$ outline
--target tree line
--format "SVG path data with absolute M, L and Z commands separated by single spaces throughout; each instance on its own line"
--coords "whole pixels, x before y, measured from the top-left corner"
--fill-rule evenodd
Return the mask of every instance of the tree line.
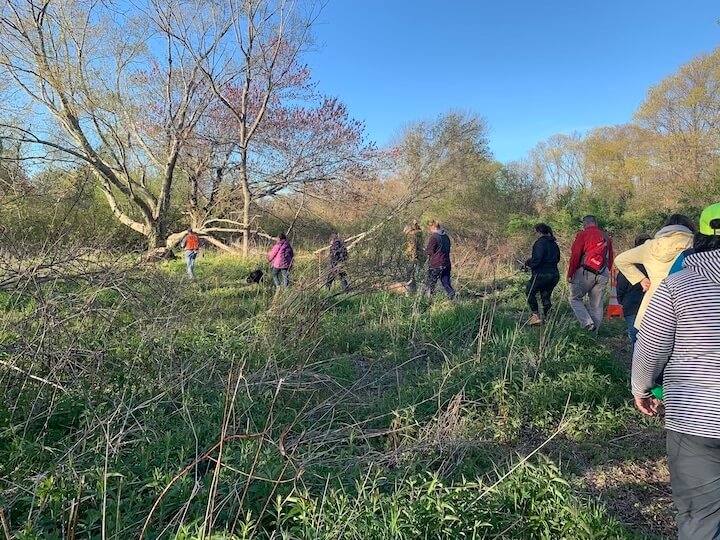
M 352 118 L 340 98 L 321 95 L 303 58 L 312 45 L 312 27 L 322 3 L 275 0 L 149 0 L 127 4 L 81 0 L 53 1 L 5 0 L 0 10 L 0 197 L 3 203 L 2 230 L 41 235 L 68 224 L 79 241 L 115 243 L 136 248 L 172 248 L 189 225 L 220 249 L 248 254 L 254 238 L 297 230 L 312 240 L 336 230 L 368 231 L 396 218 L 432 216 L 448 224 L 457 238 L 482 251 L 541 215 L 561 230 L 585 212 L 604 217 L 610 229 L 644 228 L 670 209 L 691 212 L 720 195 L 718 148 L 720 143 L 720 50 L 698 56 L 651 89 L 629 124 L 554 136 L 538 144 L 523 161 L 502 164 L 492 157 L 486 123 L 480 114 L 454 111 L 409 125 L 391 145 L 381 150 L 367 140 L 363 123 Z

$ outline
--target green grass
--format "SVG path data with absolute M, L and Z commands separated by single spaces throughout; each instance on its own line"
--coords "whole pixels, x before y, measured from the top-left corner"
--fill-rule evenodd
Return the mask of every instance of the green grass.
M 339 295 L 319 290 L 315 263 L 300 263 L 293 273 L 294 288 L 276 296 L 270 283 L 248 286 L 243 278 L 260 263 L 212 255 L 198 259 L 196 281 L 186 280 L 182 261 L 171 262 L 100 290 L 85 284 L 1 296 L 3 358 L 26 373 L 0 369 L 4 399 L 0 406 L 0 503 L 10 531 L 18 538 L 107 538 L 137 538 L 146 522 L 148 538 L 282 538 L 635 538 L 644 536 L 620 525 L 601 505 L 573 486 L 572 475 L 581 472 L 582 464 L 562 464 L 549 447 L 520 462 L 531 450 L 527 441 L 553 440 L 581 452 L 584 444 L 604 444 L 640 421 L 628 403 L 627 377 L 620 361 L 600 343 L 578 331 L 562 311 L 556 324 L 540 330 L 523 328 L 518 281 L 486 300 L 428 301 L 374 290 Z

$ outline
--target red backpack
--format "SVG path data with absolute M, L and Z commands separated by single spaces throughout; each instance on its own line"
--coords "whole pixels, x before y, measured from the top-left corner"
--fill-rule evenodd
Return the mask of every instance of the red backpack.
M 585 251 L 582 265 L 585 270 L 595 274 L 600 274 L 604 272 L 607 267 L 608 253 L 608 247 L 609 243 L 607 235 L 602 231 L 602 240 L 591 245 Z

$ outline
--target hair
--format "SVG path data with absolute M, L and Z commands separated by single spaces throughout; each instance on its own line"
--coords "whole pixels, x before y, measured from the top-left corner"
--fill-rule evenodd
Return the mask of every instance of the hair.
M 598 225 L 597 219 L 595 216 L 591 215 L 587 215 L 582 218 L 582 223 L 584 227 L 586 227 L 594 225 Z
M 433 228 L 440 228 L 440 223 L 435 219 L 433 219 L 428 222 L 428 227 Z
M 637 236 L 636 237 L 634 241 L 634 246 L 637 247 L 643 244 L 652 238 L 651 237 L 651 236 L 647 234 L 641 234 Z
M 698 253 L 716 250 L 720 250 L 720 235 L 706 235 L 699 233 L 695 233 L 694 240 L 694 251 Z
M 278 236 L 278 241 L 287 240 L 287 238 L 286 234 L 281 232 Z
M 663 226 L 664 227 L 675 225 L 679 225 L 683 226 L 687 228 L 694 233 L 696 232 L 696 227 L 692 220 L 688 217 L 684 215 L 680 214 L 673 214 L 666 220 Z
M 552 230 L 550 226 L 544 223 L 539 223 L 535 225 L 534 230 L 538 233 L 549 236 L 554 239 L 554 235 Z

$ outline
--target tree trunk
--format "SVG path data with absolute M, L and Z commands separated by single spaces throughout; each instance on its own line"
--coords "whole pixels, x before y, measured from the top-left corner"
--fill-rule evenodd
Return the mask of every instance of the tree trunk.
M 249 256 L 250 237 L 251 231 L 250 215 L 251 203 L 252 195 L 249 186 L 249 181 L 247 167 L 247 149 L 245 148 L 242 152 L 242 172 L 241 177 L 243 201 L 242 230 L 242 254 L 244 258 Z
M 148 245 L 148 250 L 166 247 L 167 233 L 167 228 L 162 219 L 159 219 L 150 225 L 149 232 L 147 235 Z
M 243 214 L 242 218 L 243 222 L 242 233 L 242 253 L 243 257 L 249 257 L 250 237 L 251 232 L 250 227 L 250 194 L 248 190 L 244 195 L 243 208 Z

